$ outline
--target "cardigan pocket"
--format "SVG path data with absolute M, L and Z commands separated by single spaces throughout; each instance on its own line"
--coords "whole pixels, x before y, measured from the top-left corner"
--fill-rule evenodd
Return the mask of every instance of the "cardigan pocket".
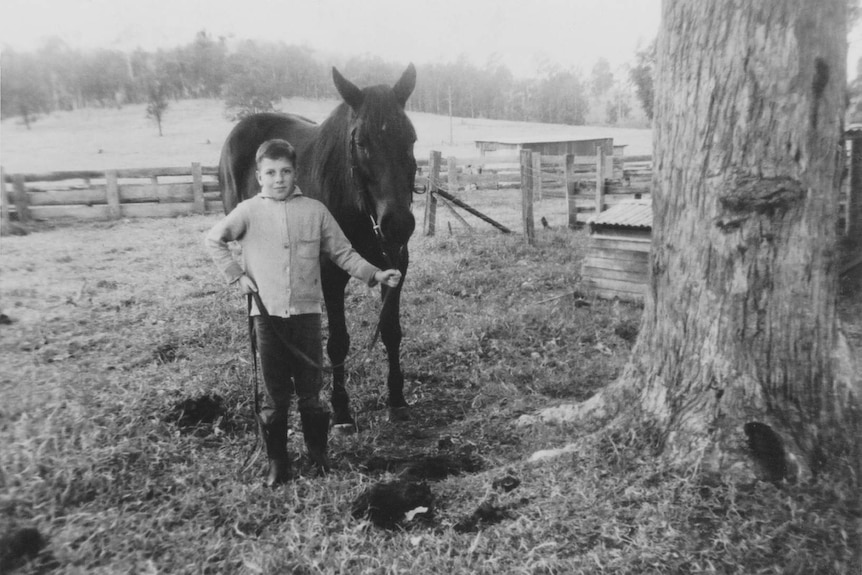
M 294 296 L 297 301 L 317 301 L 321 300 L 320 261 L 320 242 L 319 238 L 305 239 L 301 240 L 297 243 L 295 260 L 296 274 L 291 283 Z
M 298 242 L 296 254 L 297 253 L 298 258 L 303 259 L 312 259 L 317 260 L 320 256 L 320 240 L 318 236 L 317 238 L 303 239 Z

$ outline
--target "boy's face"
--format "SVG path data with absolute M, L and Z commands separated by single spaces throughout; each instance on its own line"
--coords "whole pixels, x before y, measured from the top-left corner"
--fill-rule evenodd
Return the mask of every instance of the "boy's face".
M 262 158 L 257 169 L 257 180 L 261 187 L 262 193 L 278 200 L 284 200 L 292 193 L 295 185 L 295 172 L 293 164 L 287 159 L 280 159 Z

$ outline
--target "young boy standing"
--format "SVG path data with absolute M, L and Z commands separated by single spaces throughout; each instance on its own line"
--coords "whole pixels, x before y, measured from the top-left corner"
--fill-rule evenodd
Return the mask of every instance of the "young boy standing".
M 296 392 L 303 433 L 309 457 L 320 472 L 327 472 L 330 466 L 327 454 L 330 411 L 320 399 L 322 380 L 321 302 L 320 255 L 324 255 L 351 275 L 370 286 L 380 283 L 396 288 L 401 278 L 399 270 L 382 271 L 365 260 L 355 251 L 331 214 L 321 202 L 304 196 L 295 184 L 296 153 L 290 142 L 276 139 L 264 142 L 256 152 L 256 176 L 262 192 L 242 202 L 207 233 L 205 242 L 214 262 L 230 283 L 238 283 L 243 293 L 257 292 L 270 317 L 268 321 L 253 302 L 251 311 L 266 391 L 265 401 L 260 413 L 269 466 L 266 484 L 273 487 L 292 478 L 287 450 L 288 412 L 291 392 Z M 242 267 L 233 259 L 227 244 L 237 240 L 242 246 Z M 288 343 L 317 364 L 293 354 Z

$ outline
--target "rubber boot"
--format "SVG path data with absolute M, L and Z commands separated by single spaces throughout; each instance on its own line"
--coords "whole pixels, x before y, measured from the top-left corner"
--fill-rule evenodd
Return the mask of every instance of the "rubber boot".
M 287 450 L 287 419 L 262 425 L 265 444 L 269 466 L 265 483 L 266 487 L 274 487 L 288 482 L 291 478 L 290 462 Z
M 319 474 L 323 474 L 328 473 L 331 469 L 331 465 L 327 454 L 330 416 L 330 412 L 320 411 L 301 411 L 300 414 L 304 438 L 308 453 L 310 459 L 316 468 Z

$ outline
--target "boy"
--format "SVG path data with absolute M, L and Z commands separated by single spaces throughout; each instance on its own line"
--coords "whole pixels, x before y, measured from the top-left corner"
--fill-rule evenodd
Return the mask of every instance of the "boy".
M 290 463 L 287 452 L 287 434 L 290 394 L 295 390 L 308 455 L 320 473 L 326 473 L 330 467 L 327 452 L 330 412 L 319 396 L 322 385 L 321 301 L 320 258 L 322 253 L 351 275 L 371 286 L 381 283 L 396 288 L 402 276 L 398 270 L 382 271 L 365 260 L 354 250 L 331 214 L 321 202 L 304 196 L 295 184 L 296 153 L 289 141 L 274 139 L 265 142 L 258 148 L 255 159 L 260 193 L 242 202 L 209 231 L 204 242 L 214 262 L 230 283 L 238 283 L 243 293 L 257 292 L 271 317 L 269 322 L 253 302 L 251 311 L 266 391 L 265 401 L 260 413 L 269 464 L 266 485 L 275 486 L 291 479 Z M 237 240 L 242 246 L 242 268 L 232 257 L 227 244 Z M 317 365 L 291 353 L 285 341 L 296 347 Z

